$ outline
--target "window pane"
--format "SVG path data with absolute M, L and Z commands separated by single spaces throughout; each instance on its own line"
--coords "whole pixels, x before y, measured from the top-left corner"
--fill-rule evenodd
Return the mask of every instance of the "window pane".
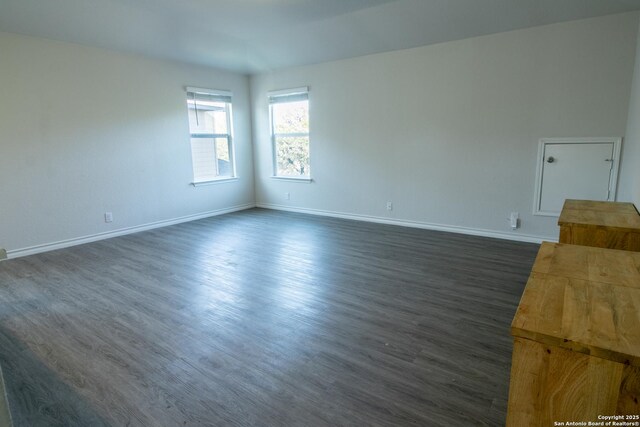
M 194 172 L 194 181 L 201 182 L 227 176 L 228 177 L 234 176 L 233 166 L 230 148 L 230 140 L 226 137 L 222 138 L 191 138 L 192 156 Z
M 228 126 L 227 113 L 226 108 L 224 109 L 218 109 L 206 112 L 206 114 L 210 116 L 213 123 L 213 133 L 218 134 L 229 134 Z
M 191 134 L 224 134 L 228 133 L 226 106 L 224 102 L 203 101 L 196 98 L 195 103 L 192 99 L 188 99 L 189 125 Z
M 298 137 L 276 137 L 276 150 L 277 176 L 309 176 L 310 172 L 309 167 L 309 136 L 300 136 Z
M 308 100 L 301 101 L 272 104 L 272 112 L 274 131 L 276 134 L 281 133 L 308 133 L 309 129 Z
M 194 172 L 194 182 L 212 181 L 222 177 L 235 177 L 235 172 L 233 162 L 233 150 L 231 134 L 231 97 L 224 95 L 187 92 L 187 98 L 188 116 L 191 139 L 192 160 Z
M 197 182 L 215 179 L 217 175 L 216 172 L 215 153 L 214 140 L 211 138 L 191 138 L 191 142 L 194 176 L 194 180 Z
M 230 140 L 226 138 L 216 138 L 215 142 L 216 146 L 216 152 L 218 171 L 218 176 L 233 176 L 233 174 L 230 151 Z

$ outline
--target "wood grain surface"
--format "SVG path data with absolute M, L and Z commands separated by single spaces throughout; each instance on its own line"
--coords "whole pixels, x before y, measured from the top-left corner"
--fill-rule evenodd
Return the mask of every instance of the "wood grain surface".
M 623 364 L 523 338 L 515 338 L 511 377 L 510 394 L 507 419 L 507 427 L 542 427 L 553 426 L 555 422 L 579 421 L 590 422 L 599 422 L 599 415 L 627 414 L 631 415 L 638 414 L 640 410 L 638 399 L 640 392 L 640 384 L 638 380 L 640 368 Z
M 574 210 L 612 213 L 637 215 L 638 213 L 633 203 L 623 202 L 597 201 L 589 200 L 566 199 L 563 207 L 567 210 Z
M 626 364 L 640 366 L 640 253 L 573 245 L 543 243 L 541 247 L 512 324 L 512 335 L 521 337 Z
M 586 201 L 584 200 L 572 200 L 568 199 L 565 202 L 558 221 L 560 228 L 559 242 L 563 243 L 635 251 L 640 251 L 640 216 L 632 203 Z
M 502 425 L 505 419 L 512 340 L 508 329 L 539 245 L 255 209 L 0 263 L 0 356 L 15 426 L 405 426 Z
M 507 421 L 508 427 L 549 426 L 557 422 L 599 422 L 598 415 L 639 415 L 640 409 L 640 253 L 575 245 L 542 243 L 512 324 L 514 342 Z

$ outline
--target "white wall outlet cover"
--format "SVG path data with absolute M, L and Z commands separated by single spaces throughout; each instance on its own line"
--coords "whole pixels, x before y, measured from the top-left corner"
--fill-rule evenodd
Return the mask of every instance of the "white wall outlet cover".
M 518 212 L 511 212 L 509 220 L 510 220 L 510 225 L 512 229 L 514 229 L 518 228 L 519 223 L 518 218 L 519 220 L 519 216 Z
M 110 212 L 106 212 L 104 216 L 105 222 L 108 223 L 112 222 L 113 220 L 113 214 Z

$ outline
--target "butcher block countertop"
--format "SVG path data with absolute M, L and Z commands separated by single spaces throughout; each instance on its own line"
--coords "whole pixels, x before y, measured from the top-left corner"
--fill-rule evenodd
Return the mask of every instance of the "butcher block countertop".
M 628 365 L 640 366 L 640 252 L 635 252 L 544 242 L 541 247 L 511 326 L 512 335 L 559 347 Z
M 640 215 L 632 203 L 612 202 L 603 202 L 583 200 L 575 200 L 567 199 L 564 205 L 558 221 L 558 225 L 579 225 L 585 227 L 591 227 L 595 228 L 600 227 L 614 228 L 629 231 L 640 231 Z

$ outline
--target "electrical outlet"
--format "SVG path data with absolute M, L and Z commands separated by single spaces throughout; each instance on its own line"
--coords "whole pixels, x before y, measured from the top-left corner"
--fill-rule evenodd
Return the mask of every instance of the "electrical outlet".
M 286 192 L 285 194 L 285 198 L 286 200 L 290 200 L 290 192 Z
M 390 201 L 389 200 L 386 204 L 386 208 L 388 211 L 392 211 L 393 209 L 393 203 Z
M 519 228 L 519 213 L 517 212 L 511 212 L 510 215 L 509 219 L 511 228 L 514 230 L 518 228 Z
M 113 216 L 112 212 L 106 212 L 104 215 L 104 217 L 105 223 L 109 223 L 113 222 Z

